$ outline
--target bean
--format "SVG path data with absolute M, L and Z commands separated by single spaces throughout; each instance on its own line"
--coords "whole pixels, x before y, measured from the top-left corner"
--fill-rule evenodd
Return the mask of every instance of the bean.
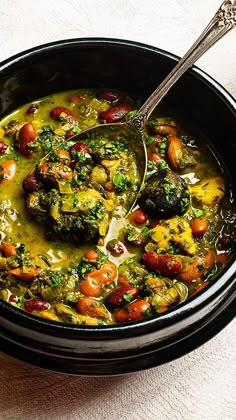
M 63 149 L 60 149 L 56 151 L 56 160 L 68 166 L 70 166 L 71 162 L 71 157 L 69 152 Z
M 47 310 L 49 307 L 49 303 L 45 301 L 38 299 L 33 299 L 26 301 L 24 304 L 26 311 L 32 313 L 34 311 L 39 310 L 39 311 L 43 310 Z
M 29 123 L 24 124 L 22 128 L 20 129 L 19 134 L 19 152 L 23 155 L 29 158 L 32 158 L 33 156 L 32 151 L 31 153 L 28 149 L 28 146 L 29 144 L 34 142 L 36 138 L 36 132 L 35 128 L 31 122 L 27 122 Z
M 154 127 L 154 132 L 160 135 L 176 135 L 177 131 L 178 130 L 174 127 L 169 125 L 158 125 Z
M 0 155 L 2 155 L 6 153 L 8 151 L 9 147 L 7 144 L 1 141 L 0 142 Z
M 100 91 L 102 92 L 98 92 L 96 96 L 97 96 L 97 98 L 105 100 L 108 102 L 115 102 L 119 100 L 121 95 L 115 92 L 109 91 Z
M 71 118 L 75 119 L 71 111 L 64 107 L 56 107 L 50 111 L 50 116 L 53 120 L 58 121 L 62 121 L 64 119 L 64 115 L 71 117 Z
M 210 270 L 214 267 L 215 261 L 215 256 L 213 252 L 209 250 L 206 254 L 205 256 L 199 256 L 195 258 L 193 262 L 189 263 L 186 268 L 185 268 L 180 272 L 179 277 L 180 280 L 188 283 L 193 281 L 197 279 L 201 279 L 205 276 L 205 272 Z
M 9 302 L 12 303 L 18 303 L 18 297 L 13 294 L 11 294 L 9 298 Z
M 113 256 L 118 256 L 122 255 L 125 251 L 124 247 L 122 243 L 116 239 L 112 239 L 114 240 L 111 240 L 107 243 L 106 248 Z
M 2 185 L 6 184 L 14 178 L 16 173 L 17 167 L 16 162 L 13 160 L 7 160 L 2 162 L 1 161 L 1 166 L 2 170 L 0 172 L 0 182 Z
M 15 256 L 17 255 L 17 251 L 15 246 L 13 244 L 7 243 L 2 243 L 1 248 L 1 250 L 6 258 L 7 257 Z
M 180 258 L 180 257 L 170 255 L 166 255 L 158 254 L 153 251 L 149 251 L 151 252 L 144 253 L 142 257 L 142 262 L 144 263 L 148 270 L 156 272 L 156 271 L 161 273 L 162 275 L 171 277 L 174 276 L 180 272 L 182 268 L 182 262 Z
M 106 310 L 105 306 L 102 304 L 97 300 L 93 298 L 87 297 L 80 297 L 76 303 L 76 308 L 77 312 L 83 315 L 92 317 L 96 318 L 100 318 L 109 319 L 110 317 L 109 313 Z
M 161 159 L 160 156 L 156 153 L 148 153 L 148 160 L 153 162 L 155 165 L 159 165 L 161 161 L 163 161 L 162 157 Z
M 31 115 L 37 113 L 37 112 L 39 108 L 39 106 L 35 104 L 33 104 L 27 109 L 26 114 Z
M 192 232 L 194 237 L 199 237 L 204 235 L 208 228 L 208 224 L 205 218 L 197 218 L 191 221 L 191 226 Z
M 116 265 L 108 261 L 102 265 L 100 269 L 92 271 L 92 272 L 86 274 L 85 279 L 82 279 L 81 283 L 80 284 L 80 292 L 86 296 L 97 297 L 99 296 L 101 292 L 103 287 L 107 284 L 111 283 L 116 279 L 117 275 L 117 270 Z
M 125 103 L 118 105 L 100 113 L 99 115 L 99 119 L 103 120 L 104 122 L 109 123 L 118 122 L 124 119 L 125 115 L 133 109 L 132 105 L 128 103 Z
M 133 302 L 126 307 L 128 308 L 121 308 L 114 314 L 116 322 L 121 323 L 132 321 L 137 321 L 143 319 L 150 309 L 150 304 L 146 300 L 140 299 Z
M 145 212 L 141 209 L 138 209 L 134 211 L 131 215 L 131 221 L 136 224 L 139 225 L 144 224 L 147 220 L 147 216 Z
M 72 151 L 76 151 L 77 152 L 90 154 L 90 150 L 86 144 L 78 142 L 79 143 L 76 143 L 72 146 L 70 150 Z
M 106 305 L 111 308 L 115 308 L 121 306 L 125 304 L 129 301 L 132 300 L 138 296 L 139 290 L 138 288 L 130 286 L 125 286 L 117 289 L 113 291 L 106 297 L 105 302 Z
M 25 192 L 30 192 L 37 191 L 41 188 L 42 184 L 36 177 L 34 173 L 29 175 L 23 180 L 22 187 Z
M 181 141 L 176 136 L 172 135 L 168 137 L 168 142 L 167 157 L 169 162 L 171 166 L 174 170 L 178 170 L 179 166 L 179 162 L 182 156 L 183 150 L 183 145 Z

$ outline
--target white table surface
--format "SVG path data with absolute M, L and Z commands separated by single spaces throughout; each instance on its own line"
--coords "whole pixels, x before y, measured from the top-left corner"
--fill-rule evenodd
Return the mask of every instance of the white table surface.
M 53 373 L 26 365 L 0 353 L 0 420 L 29 419 L 97 419 L 118 420 L 122 419 L 189 420 L 236 420 L 236 359 L 235 355 L 236 339 L 234 320 L 212 340 L 188 355 L 168 364 L 141 373 L 115 378 L 82 378 Z M 200 33 L 221 3 L 217 0 L 0 0 L 0 61 L 27 48 L 55 40 L 80 37 L 113 37 L 143 42 L 182 55 Z M 197 64 L 223 85 L 232 94 L 236 97 L 236 29 L 211 49 Z

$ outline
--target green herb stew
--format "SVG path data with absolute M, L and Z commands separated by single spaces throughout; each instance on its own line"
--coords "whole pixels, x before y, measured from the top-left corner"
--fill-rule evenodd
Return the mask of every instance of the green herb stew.
M 210 149 L 201 140 L 173 118 L 159 114 L 153 115 L 146 125 L 145 134 L 148 156 L 148 172 L 144 186 L 139 193 L 141 180 L 139 164 L 135 151 L 131 150 L 129 139 L 116 129 L 104 136 L 88 136 L 82 142 L 72 138 L 81 131 L 97 125 L 126 120 L 134 116 L 138 106 L 136 101 L 125 94 L 114 90 L 77 90 L 52 95 L 25 105 L 3 119 L 0 124 L 0 298 L 16 307 L 50 321 L 87 325 L 106 325 L 140 320 L 154 316 L 158 316 L 195 295 L 212 282 L 217 281 L 217 276 L 233 255 L 235 239 L 235 212 L 221 168 Z M 123 217 L 138 192 L 137 206 L 127 218 Z

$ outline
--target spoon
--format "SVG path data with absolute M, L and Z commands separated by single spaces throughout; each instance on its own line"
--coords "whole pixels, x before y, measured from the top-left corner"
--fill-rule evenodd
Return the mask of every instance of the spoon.
M 236 26 L 236 0 L 226 0 L 221 5 L 212 19 L 199 37 L 188 51 L 146 101 L 137 112 L 135 116 L 126 122 L 121 122 L 102 124 L 83 131 L 70 138 L 70 141 L 76 141 L 88 138 L 94 138 L 102 136 L 106 137 L 110 136 L 112 138 L 114 134 L 119 134 L 121 138 L 124 136 L 129 139 L 129 145 L 136 155 L 140 170 L 141 183 L 140 188 L 135 198 L 130 204 L 128 211 L 128 215 L 134 207 L 140 192 L 143 187 L 146 175 L 147 167 L 147 154 L 144 136 L 145 125 L 150 115 L 162 99 L 176 82 L 183 74 L 188 69 L 213 45 L 228 32 Z

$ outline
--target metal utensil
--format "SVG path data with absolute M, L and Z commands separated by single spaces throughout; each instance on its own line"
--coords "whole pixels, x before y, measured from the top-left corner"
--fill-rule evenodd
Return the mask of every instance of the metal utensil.
M 129 145 L 136 154 L 139 164 L 141 180 L 140 190 L 144 184 L 147 167 L 147 154 L 144 136 L 144 131 L 145 125 L 150 115 L 162 99 L 170 89 L 182 75 L 188 69 L 213 45 L 228 32 L 236 26 L 236 0 L 225 0 L 222 4 L 203 32 L 188 51 L 146 101 L 137 112 L 135 116 L 126 122 L 103 124 L 81 132 L 69 139 L 72 141 L 85 139 L 87 136 L 92 137 L 101 136 L 104 134 L 109 135 L 109 130 L 114 136 L 114 130 L 124 134 L 129 140 Z M 132 210 L 137 200 L 138 194 L 134 201 L 130 203 L 129 212 Z

